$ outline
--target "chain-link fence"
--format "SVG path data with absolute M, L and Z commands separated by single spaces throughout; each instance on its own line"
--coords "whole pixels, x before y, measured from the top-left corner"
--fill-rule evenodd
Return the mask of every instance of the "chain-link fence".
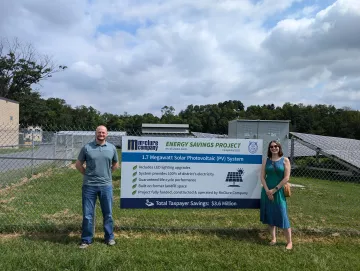
M 95 138 L 95 130 L 76 127 L 67 127 L 51 128 L 35 126 L 20 127 L 13 125 L 0 125 L 0 231 L 30 230 L 47 229 L 51 231 L 55 230 L 79 230 L 81 225 L 81 189 L 82 179 L 80 174 L 75 169 L 74 164 L 81 147 Z M 292 165 L 292 177 L 302 177 L 310 179 L 355 182 L 360 182 L 360 140 L 341 139 L 296 133 L 292 133 L 289 140 L 281 144 L 288 144 L 288 156 Z M 178 227 L 183 228 L 228 227 L 235 224 L 219 220 L 218 224 L 214 224 L 213 218 L 214 212 L 221 217 L 221 211 L 200 210 L 196 211 L 172 210 L 155 211 L 158 218 L 148 218 L 146 210 L 120 210 L 119 206 L 120 198 L 120 171 L 114 173 L 114 210 L 115 224 L 119 227 Z M 226 138 L 226 135 L 219 135 L 191 132 L 181 134 L 161 132 L 143 134 L 134 130 L 109 131 L 108 141 L 116 145 L 121 158 L 121 140 L 124 135 L 143 136 L 154 136 L 207 138 L 212 141 L 216 138 Z M 254 215 L 249 213 L 247 217 L 244 213 L 242 219 L 248 220 L 250 226 L 254 222 Z M 186 218 L 190 215 L 200 216 L 201 220 Z M 236 214 L 232 209 L 233 215 L 235 220 Z M 264 142 L 265 147 L 270 142 Z

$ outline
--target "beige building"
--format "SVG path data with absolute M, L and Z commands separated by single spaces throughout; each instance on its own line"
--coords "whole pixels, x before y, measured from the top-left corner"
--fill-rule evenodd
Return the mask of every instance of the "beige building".
M 18 147 L 19 141 L 19 103 L 15 101 L 0 97 L 0 147 Z

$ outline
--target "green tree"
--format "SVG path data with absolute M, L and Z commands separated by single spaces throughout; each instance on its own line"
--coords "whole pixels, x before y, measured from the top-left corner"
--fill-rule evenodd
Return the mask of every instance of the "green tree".
M 95 130 L 97 126 L 102 125 L 104 124 L 104 120 L 101 115 L 99 111 L 92 107 L 87 107 L 83 105 L 83 106 L 76 107 L 73 111 L 73 124 L 70 128 L 69 126 L 68 129 L 74 129 L 91 131 Z
M 191 131 L 209 133 L 222 134 L 226 134 L 228 130 L 228 121 L 242 117 L 243 117 L 244 113 L 244 106 L 242 102 L 234 100 L 230 100 L 216 104 L 202 105 L 190 105 L 184 110 L 179 113 L 179 117 L 183 120 L 184 123 L 188 123 Z
M 102 118 L 104 121 L 105 126 L 107 127 L 109 131 L 123 131 L 124 129 L 124 121 L 117 115 L 112 114 L 108 113 L 104 113 L 102 116 Z
M 39 55 L 31 44 L 23 44 L 18 41 L 18 39 L 14 39 L 12 42 L 5 39 L 0 39 L 0 96 L 21 102 L 21 98 L 25 95 L 29 95 L 32 91 L 32 85 L 37 84 L 42 80 L 51 77 L 55 73 L 66 69 L 66 66 L 57 66 L 53 63 L 51 58 L 46 55 Z
M 45 120 L 46 118 L 46 125 L 48 129 L 55 129 L 59 128 L 64 129 L 67 127 L 71 127 L 73 124 L 73 120 L 74 114 L 73 110 L 70 105 L 66 104 L 65 100 L 57 98 L 50 98 L 46 100 L 45 101 L 46 107 L 47 107 Z
M 40 94 L 36 92 L 31 92 L 27 95 L 23 95 L 19 104 L 19 112 L 20 110 L 19 122 L 24 126 L 22 127 L 27 127 L 27 125 L 37 125 L 46 126 L 47 116 L 47 111 L 48 109 L 45 100 L 40 98 Z
M 161 111 L 162 115 L 160 119 L 160 122 L 163 123 L 175 124 L 179 124 L 183 123 L 183 120 L 177 115 L 175 115 L 175 108 L 172 106 L 166 106 L 165 104 L 165 106 L 161 108 Z

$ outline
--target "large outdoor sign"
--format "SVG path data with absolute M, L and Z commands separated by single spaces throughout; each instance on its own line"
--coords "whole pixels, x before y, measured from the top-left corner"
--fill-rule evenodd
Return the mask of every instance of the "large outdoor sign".
M 130 137 L 124 136 L 122 141 L 121 192 L 120 208 L 260 208 L 260 193 L 261 189 L 260 174 L 262 159 L 262 140 L 238 139 L 195 138 L 147 137 Z

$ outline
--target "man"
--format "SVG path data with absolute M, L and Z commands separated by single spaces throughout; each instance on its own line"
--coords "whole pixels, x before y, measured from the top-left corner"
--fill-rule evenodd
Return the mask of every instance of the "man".
M 112 190 L 112 174 L 118 167 L 118 157 L 116 149 L 114 145 L 106 141 L 107 135 L 108 135 L 106 126 L 100 126 L 96 128 L 95 136 L 95 140 L 85 145 L 80 152 L 76 163 L 76 167 L 83 175 L 82 198 L 82 202 L 83 216 L 81 242 L 80 248 L 86 248 L 92 243 L 93 235 L 93 221 L 95 209 L 95 204 L 98 196 L 99 199 L 103 217 L 104 235 L 105 243 L 111 246 L 115 244 L 113 229 L 112 206 L 113 191 Z M 84 166 L 84 162 L 86 162 L 86 169 Z

